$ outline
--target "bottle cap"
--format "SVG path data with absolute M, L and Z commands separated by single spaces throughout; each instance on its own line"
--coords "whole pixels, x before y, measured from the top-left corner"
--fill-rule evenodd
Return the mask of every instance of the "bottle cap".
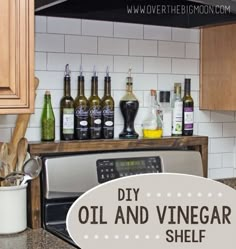
M 45 95 L 51 95 L 49 90 L 46 90 L 45 93 Z
M 160 102 L 163 103 L 169 103 L 170 101 L 170 91 L 160 91 Z
M 69 64 L 66 64 L 65 69 L 65 78 L 70 78 L 70 74 L 71 72 L 69 68 Z
M 97 71 L 96 73 L 96 68 L 94 65 L 93 71 L 92 82 L 95 82 L 93 81 L 97 82 L 98 80 Z
M 174 93 L 178 95 L 181 95 L 181 83 L 174 83 Z
M 151 92 L 151 96 L 156 96 L 156 90 L 152 89 L 150 90 Z
M 128 73 L 128 77 L 126 79 L 127 83 L 125 84 L 130 85 L 134 84 L 133 83 L 133 80 L 131 76 L 131 70 L 133 69 L 129 68 Z
M 80 75 L 78 77 L 78 81 L 84 81 L 83 71 L 82 66 L 81 64 L 80 66 Z
M 107 66 L 106 72 L 106 76 L 104 77 L 104 81 L 106 81 L 110 82 L 111 81 L 111 77 L 109 75 L 109 67 Z

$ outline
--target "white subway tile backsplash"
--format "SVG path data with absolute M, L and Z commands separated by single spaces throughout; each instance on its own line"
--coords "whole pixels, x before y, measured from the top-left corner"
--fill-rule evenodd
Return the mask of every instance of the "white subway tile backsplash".
M 234 171 L 233 168 L 223 168 L 219 169 L 210 169 L 209 172 L 209 178 L 214 179 L 220 179 L 232 177 L 234 175 Z
M 165 90 L 173 91 L 174 82 L 181 82 L 184 90 L 184 78 L 191 78 L 191 94 L 194 100 L 195 111 L 194 116 L 194 134 L 205 135 L 209 136 L 209 177 L 214 178 L 219 178 L 236 176 L 235 154 L 236 146 L 236 125 L 235 112 L 199 111 L 199 29 L 187 29 L 145 25 L 74 19 L 47 17 L 36 17 L 36 41 L 35 52 L 36 75 L 41 80 L 37 91 L 35 115 L 31 115 L 27 136 L 30 141 L 40 141 L 40 120 L 45 90 L 51 90 L 53 108 L 56 118 L 56 139 L 59 139 L 59 102 L 63 95 L 64 66 L 68 62 L 72 71 L 71 76 L 71 92 L 74 99 L 77 94 L 77 79 L 81 62 L 83 67 L 85 80 L 85 93 L 88 98 L 91 94 L 91 77 L 93 73 L 93 65 L 97 68 L 99 81 L 98 85 L 100 98 L 104 93 L 104 79 L 106 67 L 109 66 L 112 90 L 115 102 L 115 137 L 118 137 L 123 128 L 123 118 L 120 112 L 119 103 L 125 93 L 127 72 L 130 67 L 132 68 L 133 85 L 134 93 L 140 102 L 140 106 L 135 123 L 135 129 L 142 137 L 142 123 L 146 116 L 150 105 L 150 89 Z M 0 117 L 0 130 L 1 140 L 9 141 L 15 122 L 16 116 L 4 115 Z
M 35 74 L 39 79 L 39 84 L 38 88 L 37 93 L 39 89 L 40 90 L 44 90 L 57 89 L 63 89 L 63 83 L 64 73 L 63 71 L 59 72 L 41 71 L 36 71 Z
M 174 91 L 174 83 L 181 83 L 182 85 L 182 89 L 184 88 L 183 84 L 185 76 L 183 75 L 167 74 L 158 74 L 158 90 Z
M 222 161 L 223 159 L 222 165 L 223 163 L 223 168 L 234 168 L 235 166 L 235 154 L 233 153 L 224 153 L 222 156 Z
M 43 52 L 35 52 L 35 70 L 46 70 L 47 64 L 47 54 Z
M 88 71 L 93 71 L 93 69 L 94 65 L 96 67 L 96 71 L 101 72 L 106 72 L 107 67 L 108 65 L 109 72 L 112 72 L 113 70 L 113 56 L 105 55 L 91 55 L 86 54 L 82 55 L 82 62 L 83 70 Z
M 199 59 L 200 55 L 199 49 L 199 45 L 198 43 L 194 44 L 196 43 L 186 43 L 186 58 L 190 58 Z
M 198 106 L 197 108 L 196 106 L 194 109 L 194 121 L 196 122 L 205 123 L 209 123 L 210 121 L 210 111 L 199 110 Z
M 11 128 L 0 128 L 0 132 L 1 142 L 10 142 L 11 138 Z
M 79 71 L 81 63 L 81 55 L 79 54 L 58 53 L 48 53 L 47 68 L 48 70 L 63 71 L 65 70 L 65 65 L 68 64 L 69 64 L 70 68 L 70 70 L 75 71 Z
M 97 38 L 95 37 L 84 36 L 80 36 L 66 35 L 65 38 L 65 52 L 74 53 L 82 53 L 97 54 Z
M 0 115 L 0 128 L 9 128 L 13 127 L 11 128 L 15 127 L 15 125 L 17 117 L 16 115 Z
M 130 40 L 129 43 L 129 55 L 134 56 L 157 56 L 157 43 L 156 41 L 142 40 Z
M 229 122 L 234 121 L 234 112 L 228 112 L 216 111 L 212 111 L 211 114 L 211 122 Z
M 172 59 L 172 73 L 179 74 L 199 74 L 199 60 L 189 59 Z
M 234 150 L 234 138 L 212 138 L 211 141 L 211 145 L 210 152 L 213 153 L 232 153 Z
M 170 73 L 171 71 L 171 59 L 167 58 L 150 58 L 146 57 L 145 59 L 144 57 L 144 73 Z
M 98 40 L 98 53 L 101 54 L 118 55 L 128 55 L 128 40 L 126 39 L 111 38 L 107 38 L 99 37 Z
M 52 34 L 46 34 L 36 33 L 35 36 L 35 51 L 38 52 L 64 52 L 64 35 Z
M 224 123 L 223 126 L 223 137 L 236 137 L 236 123 Z
M 35 32 L 38 33 L 46 33 L 47 31 L 47 17 L 43 16 L 35 16 Z
M 176 42 L 159 41 L 158 44 L 158 56 L 163 57 L 178 57 L 182 58 L 185 57 L 185 45 L 184 43 Z
M 130 67 L 133 70 L 131 71 L 135 73 L 139 73 L 143 72 L 143 58 L 141 57 L 122 56 L 121 56 L 114 56 L 114 72 L 125 72 L 127 73 Z
M 82 20 L 82 35 L 101 36 L 105 36 L 112 37 L 113 35 L 113 23 L 111 22 L 104 21 L 86 20 Z
M 172 40 L 174 41 L 191 42 L 199 43 L 200 39 L 200 31 L 199 29 L 195 29 L 177 28 L 172 28 Z
M 114 37 L 127 38 L 143 39 L 143 25 L 139 24 L 121 23 L 115 22 L 114 25 Z
M 171 40 L 171 29 L 170 27 L 156 26 L 148 25 L 144 25 L 144 39 L 161 40 Z
M 218 153 L 220 154 L 209 154 L 208 157 L 208 169 L 211 169 L 222 168 L 222 154 Z
M 212 137 L 222 137 L 222 123 L 199 123 L 198 128 L 198 134 L 200 135 Z
M 48 29 L 48 33 L 68 34 L 72 34 L 79 35 L 81 34 L 81 21 L 80 19 L 68 18 L 50 17 L 49 16 L 47 20 Z

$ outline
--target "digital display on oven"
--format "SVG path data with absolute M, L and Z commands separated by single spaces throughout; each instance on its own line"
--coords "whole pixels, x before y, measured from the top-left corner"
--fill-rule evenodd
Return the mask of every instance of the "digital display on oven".
M 130 159 L 122 160 L 116 159 L 115 162 L 115 166 L 117 171 L 120 172 L 127 171 L 131 171 L 135 169 L 139 170 L 141 171 L 146 169 L 146 165 L 145 160 L 136 159 Z

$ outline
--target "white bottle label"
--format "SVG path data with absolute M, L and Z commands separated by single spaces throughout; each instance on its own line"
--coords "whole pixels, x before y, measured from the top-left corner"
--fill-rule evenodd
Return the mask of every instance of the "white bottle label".
M 72 108 L 64 108 L 63 111 L 63 134 L 73 134 L 74 132 L 74 109 Z
M 184 110 L 184 130 L 193 130 L 193 124 L 194 118 L 193 111 L 193 107 L 185 107 Z
M 182 114 L 183 108 L 183 102 L 181 101 L 177 101 L 174 103 L 173 116 L 173 121 L 172 134 L 175 135 L 181 135 L 182 133 L 182 122 L 183 112 Z

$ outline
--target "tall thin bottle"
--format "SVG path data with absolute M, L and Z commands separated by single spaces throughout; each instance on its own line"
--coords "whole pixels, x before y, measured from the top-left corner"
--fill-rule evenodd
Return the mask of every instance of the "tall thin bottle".
M 89 103 L 87 99 L 84 94 L 84 77 L 82 74 L 82 66 L 80 70 L 80 74 L 78 77 L 78 93 L 76 98 L 74 102 L 75 112 L 75 138 L 80 140 L 89 138 L 88 125 L 88 119 Z
M 183 100 L 183 112 L 182 135 L 186 136 L 190 136 L 193 135 L 193 131 L 194 115 L 194 102 L 192 98 L 190 93 L 191 91 L 191 79 L 185 79 L 184 95 Z
M 133 139 L 138 138 L 139 134 L 135 131 L 134 124 L 135 118 L 137 114 L 139 107 L 139 103 L 136 97 L 133 93 L 133 80 L 131 76 L 131 69 L 129 69 L 126 86 L 126 93 L 122 99 L 120 101 L 120 107 L 124 120 L 124 126 L 123 131 L 119 134 L 119 138 L 125 139 L 125 138 L 129 139 Z
M 102 99 L 102 137 L 106 139 L 110 139 L 114 138 L 114 101 L 111 95 L 111 77 L 109 76 L 109 72 L 107 67 L 106 75 L 104 79 L 104 96 Z
M 61 140 L 73 140 L 74 138 L 74 101 L 72 97 L 71 96 L 71 89 L 70 85 L 71 79 L 70 75 L 69 64 L 67 64 L 65 68 L 64 87 L 64 95 L 60 102 L 60 136 Z
M 183 109 L 183 102 L 181 98 L 181 83 L 175 83 L 174 86 L 174 93 L 173 106 L 173 110 L 172 127 L 172 135 L 174 136 L 178 136 L 182 135 L 182 127 Z
M 46 91 L 44 97 L 44 104 L 41 119 L 41 140 L 44 141 L 54 141 L 55 139 L 55 119 L 53 110 L 51 102 L 51 95 L 49 91 Z
M 94 68 L 94 74 L 91 81 L 92 85 L 91 91 L 91 95 L 89 99 L 89 134 L 91 139 L 100 139 L 102 134 L 101 135 L 102 129 L 102 119 L 101 100 L 98 95 L 98 77 L 96 76 L 96 72 Z

